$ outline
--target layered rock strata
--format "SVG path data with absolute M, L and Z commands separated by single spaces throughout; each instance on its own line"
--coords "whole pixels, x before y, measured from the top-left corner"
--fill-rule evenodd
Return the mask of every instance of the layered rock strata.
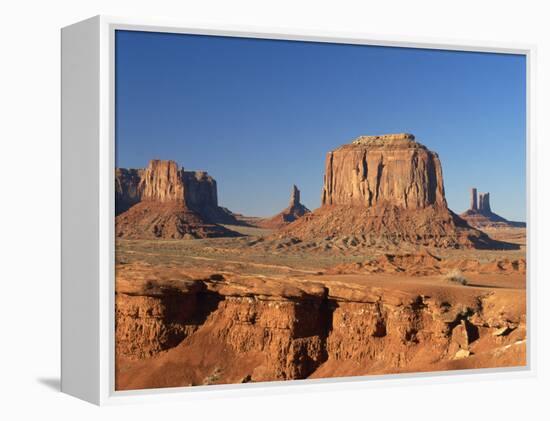
M 173 161 L 152 160 L 147 167 L 143 171 L 140 181 L 139 189 L 142 193 L 141 200 L 146 201 L 153 201 L 161 203 L 172 202 L 179 202 L 187 206 L 187 198 L 185 194 L 186 189 L 183 180 L 183 169 L 179 169 L 177 163 Z
M 117 168 L 115 172 L 115 214 L 118 215 L 141 201 L 142 191 L 142 185 L 141 187 L 140 182 L 144 169 L 133 169 Z
M 115 181 L 116 190 L 116 236 L 123 238 L 200 238 L 216 236 L 231 236 L 237 234 L 219 225 L 221 223 L 231 223 L 235 221 L 233 215 L 225 209 L 218 206 L 216 181 L 204 171 L 185 171 L 173 161 L 152 160 L 146 169 L 117 169 Z
M 163 203 L 177 201 L 189 208 L 198 211 L 203 211 L 210 208 L 214 209 L 218 208 L 217 187 L 216 180 L 204 171 L 186 171 L 178 166 L 176 162 L 170 161 L 152 160 L 145 169 L 130 169 L 120 168 L 116 169 L 115 176 L 117 215 L 142 200 L 154 201 Z
M 381 136 L 363 136 L 328 153 L 326 158 L 324 182 L 322 196 L 322 205 L 358 205 L 366 207 L 387 206 L 394 206 L 405 209 L 423 209 L 429 206 L 446 207 L 442 170 L 438 156 L 416 141 L 412 134 L 397 134 Z
M 485 234 L 469 226 L 466 222 L 449 210 L 445 197 L 442 168 L 438 155 L 416 141 L 412 134 L 393 134 L 380 136 L 363 136 L 328 153 L 326 159 L 321 208 L 282 229 L 280 236 L 293 236 L 301 241 L 314 242 L 325 241 L 327 248 L 343 239 L 366 246 L 399 244 L 405 242 L 419 245 L 439 247 L 456 247 L 499 248 L 508 246 L 493 241 Z
M 116 310 L 117 365 L 116 382 L 118 390 L 139 388 L 166 387 L 339 376 L 405 372 L 409 371 L 525 365 L 525 304 L 516 291 L 508 290 L 487 293 L 485 289 L 465 288 L 460 295 L 453 294 L 454 289 L 420 287 L 396 289 L 375 284 L 316 281 L 242 277 L 208 276 L 193 279 L 171 275 L 169 280 L 155 280 L 153 275 L 139 272 L 146 281 L 132 280 L 130 271 L 120 270 L 117 281 Z

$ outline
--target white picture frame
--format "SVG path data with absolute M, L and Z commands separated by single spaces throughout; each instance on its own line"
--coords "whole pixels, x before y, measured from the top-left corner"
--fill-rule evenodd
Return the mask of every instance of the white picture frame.
M 268 393 L 295 393 L 299 391 L 334 390 L 345 388 L 368 388 L 388 384 L 411 385 L 430 382 L 458 382 L 485 379 L 506 379 L 536 375 L 536 359 L 533 333 L 536 323 L 532 316 L 537 313 L 535 307 L 536 281 L 531 277 L 534 222 L 533 189 L 534 160 L 532 111 L 534 86 L 533 63 L 536 55 L 535 46 L 479 42 L 462 43 L 454 40 L 387 38 L 369 34 L 316 32 L 299 30 L 288 32 L 273 28 L 260 28 L 225 25 L 194 26 L 175 22 L 97 16 L 62 29 L 62 257 L 62 368 L 61 391 L 98 405 L 109 404 L 210 398 L 214 396 L 238 396 Z M 323 42 L 517 54 L 525 55 L 527 63 L 527 240 L 527 278 L 528 357 L 526 367 L 408 374 L 230 385 L 222 385 L 130 391 L 115 391 L 114 384 L 114 164 L 114 32 L 119 29 L 145 31 Z

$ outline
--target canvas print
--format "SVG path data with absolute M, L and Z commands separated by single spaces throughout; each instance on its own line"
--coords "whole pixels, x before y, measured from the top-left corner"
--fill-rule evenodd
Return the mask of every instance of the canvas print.
M 526 58 L 522 55 L 117 30 L 115 70 L 116 114 L 115 224 L 116 260 L 115 302 L 116 390 L 178 387 L 525 366 L 527 341 L 526 287 Z

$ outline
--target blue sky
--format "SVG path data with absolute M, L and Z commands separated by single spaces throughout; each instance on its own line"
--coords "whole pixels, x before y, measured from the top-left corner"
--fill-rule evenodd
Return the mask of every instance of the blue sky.
M 172 159 L 188 170 L 206 170 L 217 179 L 219 204 L 248 215 L 265 216 L 277 213 L 288 204 L 292 184 L 297 184 L 302 192 L 302 202 L 312 209 L 319 207 L 326 153 L 358 136 L 399 132 L 413 133 L 420 142 L 439 154 L 442 162 L 447 200 L 451 209 L 460 213 L 469 206 L 469 187 L 477 187 L 480 192 L 490 192 L 493 211 L 511 220 L 525 220 L 525 194 L 526 64 L 524 56 L 512 55 L 268 40 L 123 31 L 116 31 L 116 166 L 121 167 L 144 167 L 150 159 Z

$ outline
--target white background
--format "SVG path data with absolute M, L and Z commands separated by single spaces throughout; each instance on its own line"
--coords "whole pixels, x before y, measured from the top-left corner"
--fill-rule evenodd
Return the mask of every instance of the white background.
M 0 418 L 8 420 L 26 418 L 163 420 L 171 418 L 188 419 L 367 419 L 373 417 L 391 420 L 405 417 L 409 420 L 548 419 L 550 394 L 549 363 L 543 358 L 549 355 L 548 336 L 549 326 L 548 249 L 543 241 L 549 234 L 545 216 L 550 215 L 547 196 L 549 177 L 549 137 L 550 27 L 544 1 L 384 1 L 334 1 L 262 0 L 190 1 L 182 0 L 20 1 L 2 2 L 0 82 L 1 114 L 0 135 L 0 225 L 1 338 L 0 347 Z M 535 242 L 533 248 L 536 264 L 530 267 L 537 288 L 536 339 L 538 374 L 535 378 L 504 381 L 471 381 L 456 383 L 415 381 L 414 385 L 344 390 L 327 393 L 302 393 L 176 403 L 99 408 L 59 393 L 60 285 L 60 142 L 59 137 L 60 27 L 99 14 L 176 19 L 189 26 L 205 23 L 253 25 L 284 28 L 361 32 L 365 34 L 430 38 L 437 42 L 446 39 L 525 43 L 538 45 L 534 142 L 538 164 L 537 173 Z

